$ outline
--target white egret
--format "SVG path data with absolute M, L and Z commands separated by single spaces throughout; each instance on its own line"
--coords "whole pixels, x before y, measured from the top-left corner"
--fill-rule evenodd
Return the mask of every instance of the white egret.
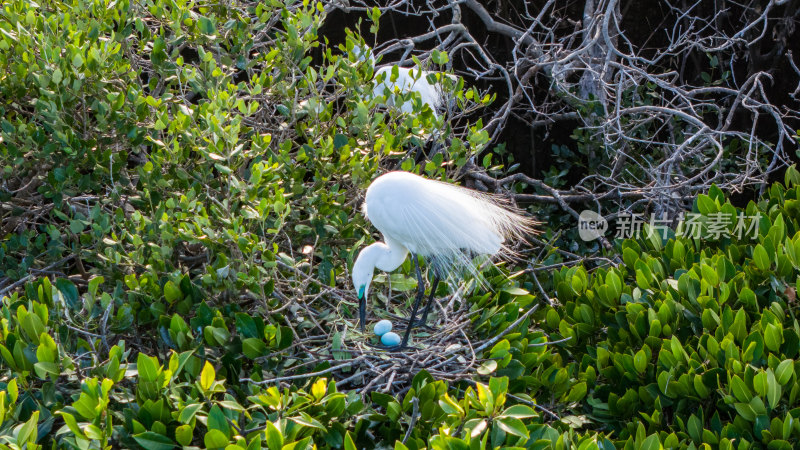
M 366 302 L 375 267 L 387 273 L 397 269 L 411 252 L 419 286 L 401 346 L 406 347 L 425 288 L 417 256 L 425 257 L 433 265 L 434 277 L 431 292 L 420 322 L 424 324 L 441 277 L 466 273 L 479 276 L 471 257 L 476 254 L 492 255 L 512 252 L 504 243 L 507 238 L 520 238 L 533 231 L 534 222 L 500 198 L 443 182 L 427 179 L 412 173 L 398 171 L 384 174 L 373 181 L 367 191 L 363 211 L 372 224 L 383 234 L 384 241 L 371 244 L 360 251 L 352 270 L 352 281 L 358 294 L 360 328 L 364 331 L 366 316 Z
M 445 102 L 442 87 L 438 82 L 443 76 L 457 82 L 457 76 L 440 72 L 423 70 L 417 67 L 409 68 L 393 65 L 388 65 L 375 68 L 372 92 L 373 97 L 386 96 L 387 106 L 392 106 L 405 113 L 413 113 L 413 99 L 403 99 L 396 106 L 394 93 L 404 95 L 414 92 L 418 94 L 423 105 L 427 104 L 433 112 L 434 117 L 439 118 L 437 110 L 443 109 Z M 353 53 L 358 60 L 375 64 L 375 58 L 371 49 L 367 47 L 354 46 Z M 392 74 L 396 67 L 397 73 Z
M 375 71 L 375 80 L 382 80 L 374 85 L 373 96 L 387 95 L 388 106 L 393 106 L 405 113 L 414 113 L 412 98 L 401 100 L 399 105 L 394 105 L 394 97 L 390 94 L 395 93 L 404 95 L 414 91 L 419 95 L 422 105 L 427 104 L 433 112 L 434 117 L 439 118 L 437 110 L 442 109 L 445 104 L 442 87 L 437 83 L 432 83 L 430 79 L 437 77 L 447 77 L 455 79 L 453 75 L 428 71 L 420 69 L 395 66 L 382 66 Z M 394 67 L 397 69 L 396 78 L 393 73 Z

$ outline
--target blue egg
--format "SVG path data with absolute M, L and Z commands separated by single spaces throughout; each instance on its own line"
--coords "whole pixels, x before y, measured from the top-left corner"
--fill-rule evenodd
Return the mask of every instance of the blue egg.
M 396 333 L 392 332 L 387 332 L 381 337 L 381 341 L 383 345 L 390 347 L 396 346 L 400 344 L 401 340 L 400 336 Z
M 388 320 L 385 319 L 378 322 L 374 327 L 374 331 L 376 335 L 381 336 L 392 330 L 392 323 Z

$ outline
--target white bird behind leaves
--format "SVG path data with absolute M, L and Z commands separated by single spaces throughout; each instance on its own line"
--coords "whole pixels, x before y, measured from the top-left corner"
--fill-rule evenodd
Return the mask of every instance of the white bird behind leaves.
M 434 117 L 440 117 L 437 111 L 445 106 L 444 92 L 439 79 L 433 82 L 428 78 L 443 77 L 456 78 L 452 75 L 429 71 L 413 68 L 397 67 L 396 79 L 393 74 L 394 66 L 383 66 L 375 70 L 374 80 L 382 80 L 376 83 L 373 89 L 373 96 L 387 95 L 387 103 L 405 113 L 414 113 L 413 100 L 403 100 L 400 105 L 395 105 L 391 93 L 406 94 L 410 92 L 418 92 L 422 105 L 427 104 L 433 112 Z
M 455 83 L 459 80 L 453 74 L 423 70 L 417 67 L 409 68 L 393 65 L 386 65 L 375 68 L 373 78 L 372 97 L 386 96 L 387 106 L 392 106 L 404 113 L 414 113 L 412 100 L 403 100 L 396 106 L 394 93 L 405 95 L 411 92 L 415 92 L 419 95 L 422 105 L 428 104 L 435 118 L 439 117 L 438 111 L 445 106 L 445 93 L 442 88 L 441 78 L 447 77 Z M 352 51 L 357 60 L 367 62 L 374 67 L 375 59 L 372 49 L 368 47 L 363 47 L 356 45 Z M 396 67 L 397 73 L 393 73 Z

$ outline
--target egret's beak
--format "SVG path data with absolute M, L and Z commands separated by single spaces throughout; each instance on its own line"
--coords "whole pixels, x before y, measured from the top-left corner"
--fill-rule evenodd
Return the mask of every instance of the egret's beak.
M 365 290 L 366 286 L 362 286 L 358 291 L 359 305 L 359 322 L 361 331 L 363 332 L 365 331 L 366 311 L 366 299 Z

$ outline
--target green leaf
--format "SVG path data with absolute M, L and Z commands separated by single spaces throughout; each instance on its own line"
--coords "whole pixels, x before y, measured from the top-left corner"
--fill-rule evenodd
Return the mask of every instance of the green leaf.
M 93 296 L 95 296 L 97 292 L 98 286 L 104 282 L 104 277 L 102 276 L 95 276 L 89 281 L 88 286 L 88 292 Z
M 571 389 L 568 398 L 568 402 L 577 402 L 583 399 L 587 392 L 587 386 L 586 382 L 579 382 L 574 385 Z
M 163 290 L 165 298 L 170 304 L 172 304 L 182 299 L 183 297 L 182 291 L 180 289 L 173 281 L 170 280 L 165 283 Z
M 700 194 L 697 198 L 697 206 L 698 210 L 701 214 L 706 216 L 712 213 L 717 212 L 717 207 L 714 201 L 708 196 L 704 194 Z
M 7 387 L 7 391 L 10 398 L 10 404 L 12 405 L 16 403 L 19 394 L 19 390 L 16 378 L 9 381 Z
M 506 292 L 514 296 L 519 296 L 528 295 L 529 291 L 526 290 L 518 287 L 510 286 L 512 287 L 504 287 L 501 291 Z
M 701 264 L 701 270 L 702 276 L 705 281 L 712 286 L 718 286 L 719 282 L 719 278 L 717 273 L 715 269 L 710 266 L 706 264 Z
M 449 60 L 448 54 L 447 53 L 442 51 L 434 50 L 431 55 L 431 58 L 434 63 L 438 65 L 442 65 L 446 64 Z
M 230 437 L 230 427 L 226 417 L 221 409 L 218 405 L 214 405 L 209 412 L 208 416 L 207 425 L 208 430 L 218 430 L 225 434 L 226 442 Z
M 303 439 L 286 445 L 285 445 L 282 450 L 311 450 L 314 448 L 311 442 L 311 437 L 307 437 Z
M 339 133 L 338 133 L 334 136 L 333 145 L 334 143 L 334 148 L 337 150 L 344 146 L 348 144 L 349 140 L 347 136 L 343 134 Z
M 478 374 L 486 376 L 489 375 L 497 370 L 498 365 L 497 361 L 493 359 L 490 359 L 483 362 L 476 370 Z
M 769 389 L 769 386 L 767 380 L 767 376 L 766 372 L 761 371 L 754 376 L 752 381 L 753 387 L 757 394 L 762 397 L 766 395 Z
M 640 289 L 645 290 L 649 290 L 651 286 L 650 281 L 650 273 L 637 268 L 636 271 L 636 279 L 637 285 Z
M 200 380 L 200 385 L 202 389 L 207 390 L 212 386 L 215 380 L 215 370 L 213 366 L 207 361 L 206 361 L 202 370 Z
M 17 317 L 25 334 L 33 344 L 39 345 L 39 338 L 45 330 L 45 326 L 37 314 L 33 313 L 28 313 L 22 305 L 18 310 Z M 16 354 L 16 348 L 14 350 Z
M 12 369 L 17 370 L 18 370 L 15 360 L 13 356 L 9 350 L 4 346 L 0 344 L 0 354 L 6 362 Z
M 772 370 L 773 369 L 767 369 L 767 380 L 768 386 L 767 397 L 768 403 L 773 410 L 777 406 L 780 399 L 782 390 L 779 383 L 778 383 Z
M 34 364 L 34 369 L 37 375 L 41 378 L 46 378 L 48 375 L 54 377 L 54 378 L 60 376 L 60 369 L 58 364 L 53 362 L 38 362 Z
M 404 292 L 415 290 L 417 286 L 417 282 L 416 278 L 411 277 L 407 277 L 399 273 L 394 274 L 390 274 L 390 278 L 392 290 Z
M 212 429 L 206 433 L 204 437 L 204 441 L 206 448 L 212 449 L 223 448 L 227 446 L 229 442 L 229 440 L 224 433 L 216 429 Z
M 774 352 L 778 351 L 782 342 L 782 331 L 779 327 L 771 323 L 767 325 L 764 334 L 764 342 L 768 349 Z
M 731 380 L 730 385 L 733 394 L 740 402 L 747 403 L 752 399 L 752 395 L 745 383 L 741 378 L 736 375 L 734 375 Z
M 69 230 L 74 234 L 79 234 L 84 230 L 85 226 L 86 225 L 82 222 L 84 221 L 76 220 L 71 220 L 69 223 Z
M 303 412 L 301 412 L 299 417 L 291 417 L 291 420 L 298 424 L 302 425 L 307 427 L 314 428 L 321 430 L 327 429 L 317 420 L 308 414 Z
M 784 385 L 788 383 L 791 379 L 794 373 L 793 366 L 794 361 L 789 359 L 788 359 L 781 362 L 778 366 L 775 371 L 776 380 L 780 385 Z
M 37 424 L 39 416 L 39 411 L 34 411 L 30 418 L 22 427 L 18 428 L 16 439 L 17 444 L 32 444 L 36 441 L 37 437 Z M 29 448 L 31 446 L 26 446 Z
M 746 420 L 751 422 L 755 420 L 756 415 L 752 407 L 749 403 L 734 403 L 734 407 L 739 415 L 741 416 Z
M 191 444 L 193 437 L 193 431 L 191 426 L 187 425 L 179 425 L 175 430 L 175 435 L 176 439 L 181 446 L 188 446 Z
M 78 425 L 77 421 L 73 415 L 62 411 L 58 411 L 55 413 L 61 415 L 65 423 L 72 433 L 79 437 L 83 439 L 87 439 L 87 438 L 82 431 Z
M 58 278 L 55 283 L 57 289 L 61 294 L 69 306 L 73 308 L 77 307 L 78 305 L 79 296 L 77 288 L 74 283 L 66 279 Z
M 747 287 L 743 287 L 739 293 L 739 298 L 742 303 L 749 306 L 755 306 L 756 302 L 756 298 L 755 294 L 751 289 Z
M 657 434 L 652 434 L 644 440 L 638 450 L 659 450 L 663 448 Z
M 259 329 L 254 319 L 250 315 L 242 313 L 236 313 L 236 328 L 239 332 L 243 338 L 250 338 L 259 336 Z
M 690 437 L 696 442 L 701 441 L 703 428 L 702 424 L 700 420 L 696 415 L 692 414 L 689 418 L 687 426 L 687 430 Z
M 753 251 L 753 260 L 756 265 L 760 270 L 764 271 L 768 271 L 770 267 L 770 260 L 767 251 L 761 244 L 757 244 Z
M 455 414 L 460 416 L 464 414 L 464 409 L 445 392 L 440 398 L 438 403 L 445 413 L 450 414 Z
M 201 15 L 198 21 L 198 26 L 201 32 L 207 35 L 213 35 L 217 32 L 214 23 L 208 18 Z
M 481 383 L 477 383 L 476 387 L 478 395 L 478 399 L 480 404 L 484 409 L 485 413 L 489 414 L 493 411 L 494 407 L 494 398 L 490 390 L 485 385 Z
M 85 428 L 86 436 L 90 439 L 95 440 L 99 440 L 103 438 L 103 432 L 100 428 L 93 424 L 87 424 Z
M 267 443 L 269 450 L 281 450 L 283 446 L 284 441 L 283 437 L 281 433 L 275 425 L 272 422 L 268 421 L 265 424 L 265 429 L 266 433 Z
M 349 431 L 346 431 L 344 439 L 344 449 L 347 450 L 358 450 L 355 444 Z
M 634 367 L 640 375 L 644 374 L 647 367 L 648 360 L 647 355 L 643 349 L 640 349 L 634 356 Z
M 529 434 L 527 429 L 522 421 L 516 418 L 512 417 L 496 418 L 496 422 L 501 429 L 507 433 L 520 437 L 527 439 L 529 438 Z
M 256 338 L 248 338 L 243 340 L 242 341 L 242 350 L 245 356 L 251 359 L 255 359 L 259 357 L 265 356 L 267 353 L 267 347 L 265 343 L 260 339 Z
M 147 450 L 170 450 L 175 447 L 175 443 L 167 437 L 151 431 L 145 431 L 147 432 L 140 433 L 133 436 L 137 443 Z
M 179 417 L 179 421 L 184 424 L 189 424 L 191 420 L 195 415 L 197 411 L 201 409 L 203 405 L 198 403 L 199 404 L 191 404 L 184 407 L 181 411 Z
M 606 283 L 611 289 L 611 295 L 613 300 L 618 300 L 622 292 L 622 284 L 619 276 L 613 271 L 609 271 L 606 277 Z
M 501 417 L 512 417 L 520 419 L 535 417 L 538 416 L 534 409 L 526 405 L 515 405 L 506 409 L 501 415 Z
M 155 381 L 158 376 L 158 367 L 152 358 L 143 353 L 139 353 L 137 360 L 137 364 L 138 374 L 141 381 Z

